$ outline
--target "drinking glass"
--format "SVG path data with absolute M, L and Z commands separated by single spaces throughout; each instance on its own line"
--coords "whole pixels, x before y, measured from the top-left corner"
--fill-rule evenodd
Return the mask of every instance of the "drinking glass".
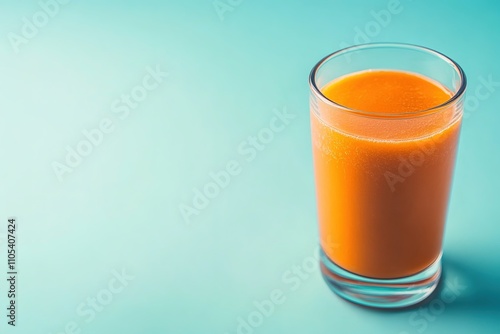
M 311 130 L 321 253 L 321 268 L 324 279 L 332 290 L 345 299 L 368 306 L 387 308 L 410 306 L 426 298 L 437 286 L 441 272 L 442 242 L 462 117 L 466 78 L 460 66 L 442 53 L 423 47 L 407 44 L 382 43 L 353 46 L 330 54 L 315 65 L 310 74 L 310 106 Z M 401 71 L 425 77 L 449 92 L 451 97 L 445 103 L 414 112 L 393 111 L 377 112 L 351 109 L 327 98 L 324 93 L 325 86 L 335 80 L 358 72 L 372 70 Z

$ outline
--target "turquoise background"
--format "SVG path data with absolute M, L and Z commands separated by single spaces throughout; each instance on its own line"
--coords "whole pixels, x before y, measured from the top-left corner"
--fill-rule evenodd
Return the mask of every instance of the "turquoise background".
M 500 88 L 498 84 L 485 91 L 484 80 L 500 81 L 499 43 L 500 5 L 495 1 L 459 1 L 401 0 L 397 12 L 381 25 L 372 13 L 387 9 L 391 1 L 253 1 L 223 0 L 216 4 L 226 10 L 219 15 L 212 1 L 69 1 L 45 22 L 42 14 L 38 32 L 14 48 L 12 33 L 21 37 L 24 17 L 31 21 L 42 8 L 37 1 L 2 0 L 0 14 L 0 128 L 1 174 L 0 209 L 1 266 L 6 274 L 6 224 L 9 216 L 18 217 L 18 316 L 16 328 L 6 325 L 7 285 L 2 278 L 0 286 L 1 332 L 6 333 L 367 333 L 498 333 L 500 329 L 500 259 L 498 190 L 500 186 L 498 143 Z M 327 289 L 315 264 L 317 234 L 308 109 L 308 72 L 320 58 L 344 46 L 359 42 L 387 41 L 413 43 L 437 49 L 461 63 L 469 78 L 468 97 L 444 245 L 444 284 L 425 304 L 402 311 L 379 311 L 359 307 L 338 298 Z M 114 127 L 78 166 L 58 180 L 53 162 L 64 163 L 68 146 L 73 149 L 85 138 L 81 131 L 96 129 L 104 118 Z M 239 167 L 226 186 L 208 204 L 185 219 L 181 213 L 182 205 L 192 205 L 195 192 L 211 182 L 210 173 L 220 172 L 234 159 Z M 147 67 L 169 74 L 126 118 L 111 105 L 143 83 Z M 248 137 L 257 135 L 283 110 L 293 115 L 261 150 L 249 153 Z M 265 304 L 267 316 L 259 317 L 257 304 L 272 297 L 280 304 Z M 238 330 L 239 317 L 259 325 Z M 294 265 L 307 268 L 301 277 L 292 271 Z

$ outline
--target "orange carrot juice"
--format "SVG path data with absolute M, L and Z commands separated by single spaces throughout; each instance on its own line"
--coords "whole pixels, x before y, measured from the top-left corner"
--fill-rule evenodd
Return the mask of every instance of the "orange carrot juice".
M 451 121 L 443 119 L 444 111 L 441 116 L 415 117 L 411 120 L 411 129 L 404 127 L 405 119 L 392 120 L 390 115 L 426 111 L 447 102 L 452 96 L 451 92 L 439 84 L 423 76 L 408 72 L 388 70 L 371 70 L 351 74 L 332 81 L 320 89 L 323 95 L 341 107 L 348 108 L 344 119 L 331 120 L 326 112 L 311 112 L 312 135 L 321 246 L 328 258 L 342 268 L 359 275 L 376 278 L 396 278 L 412 275 L 425 269 L 439 257 L 461 121 L 461 115 Z M 350 118 L 348 114 L 360 110 L 367 114 Z

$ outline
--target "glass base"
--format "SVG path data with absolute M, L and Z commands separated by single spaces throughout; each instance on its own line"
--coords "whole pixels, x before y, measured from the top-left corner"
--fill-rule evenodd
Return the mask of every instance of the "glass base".
M 341 268 L 332 262 L 321 249 L 320 251 L 320 258 L 321 270 L 323 277 L 330 289 L 343 298 L 349 301 L 366 306 L 380 308 L 400 308 L 413 305 L 427 298 L 435 289 L 438 284 L 441 274 L 441 253 L 438 257 L 431 265 L 424 270 L 414 275 L 395 279 L 377 279 L 356 275 Z

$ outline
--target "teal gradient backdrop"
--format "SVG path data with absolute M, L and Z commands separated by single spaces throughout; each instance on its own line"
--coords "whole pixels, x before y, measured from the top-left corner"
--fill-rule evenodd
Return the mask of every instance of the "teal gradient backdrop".
M 0 19 L 1 163 L 0 219 L 1 267 L 6 275 L 7 217 L 18 217 L 18 268 L 17 327 L 7 325 L 7 284 L 3 278 L 0 287 L 1 331 L 5 333 L 197 333 L 498 333 L 500 329 L 500 243 L 498 124 L 500 99 L 499 29 L 500 5 L 497 1 L 376 0 L 372 1 L 159 1 L 1 1 Z M 317 253 L 317 232 L 309 124 L 308 73 L 321 57 L 355 42 L 410 42 L 439 50 L 460 63 L 468 75 L 469 90 L 444 244 L 444 279 L 439 291 L 424 304 L 408 310 L 385 312 L 358 307 L 336 297 L 327 288 L 314 264 Z M 251 150 L 251 139 L 273 122 L 282 130 L 267 135 L 267 144 Z M 204 201 L 195 192 L 210 184 L 217 174 L 224 189 L 211 189 L 214 198 Z M 78 149 L 88 155 L 66 161 L 69 151 Z M 140 102 L 121 100 L 132 93 Z M 390 16 L 379 14 L 394 8 Z

